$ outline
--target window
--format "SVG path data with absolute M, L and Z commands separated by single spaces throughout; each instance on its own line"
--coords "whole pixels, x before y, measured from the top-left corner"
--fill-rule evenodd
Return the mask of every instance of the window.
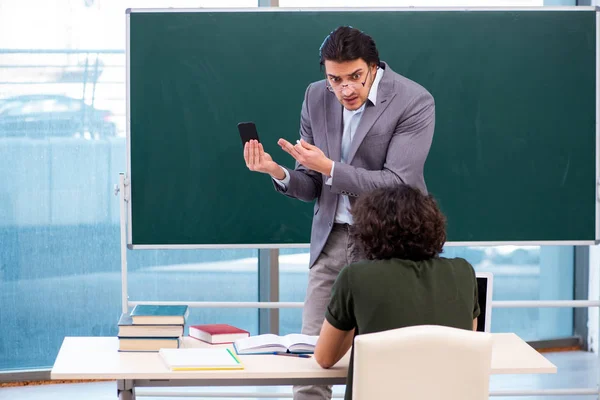
M 0 229 L 0 370 L 51 367 L 64 336 L 82 335 L 114 335 L 121 310 L 119 204 L 112 192 L 119 173 L 125 170 L 125 8 L 130 7 L 257 7 L 257 0 L 141 0 L 31 1 L 3 0 L 0 15 Z M 221 249 L 213 250 L 129 250 L 129 294 L 131 300 L 224 301 L 258 301 L 257 250 L 248 249 Z M 522 247 L 516 248 L 447 248 L 448 255 L 464 256 L 479 270 L 490 270 L 496 274 L 495 300 L 568 299 L 572 294 L 572 257 L 570 248 Z M 569 336 L 571 309 L 495 309 L 493 331 L 514 331 L 528 339 Z M 308 249 L 281 249 L 280 301 L 303 301 L 308 277 Z M 193 308 L 189 323 L 228 322 L 258 333 L 258 311 L 251 308 Z M 365 6 L 365 0 L 278 0 L 281 7 L 318 7 Z M 281 309 L 281 334 L 300 331 L 301 309 Z M 541 5 L 542 1 L 463 1 L 454 1 L 454 6 L 524 6 Z M 442 1 L 393 1 L 373 0 L 368 7 L 399 6 L 442 6 Z M 87 117 L 98 125 L 82 127 L 82 100 Z M 62 113 L 73 113 L 63 123 L 52 119 Z M 27 119 L 37 112 L 46 117 L 36 122 Z M 85 130 L 103 134 L 91 141 Z M 50 139 L 61 132 L 62 140 Z M 42 95 L 46 100 L 33 99 Z
M 21 1 L 2 2 L 0 17 L 0 183 L 0 365 L 0 370 L 44 368 L 52 365 L 64 336 L 115 335 L 121 310 L 119 203 L 113 192 L 119 173 L 125 170 L 125 8 L 130 7 L 220 7 L 257 7 L 256 0 L 164 1 L 93 1 L 49 2 L 42 0 Z M 257 301 L 257 250 L 223 250 L 163 251 L 129 251 L 129 292 L 131 300 L 236 301 Z M 239 325 L 257 334 L 258 314 L 257 309 L 200 309 L 192 309 L 189 322 L 227 322 Z M 82 126 L 81 99 L 86 103 L 86 120 L 94 125 Z M 70 134 L 59 141 L 50 138 L 62 132 Z M 94 141 L 87 131 L 104 134 Z M 32 115 L 41 116 L 32 122 Z

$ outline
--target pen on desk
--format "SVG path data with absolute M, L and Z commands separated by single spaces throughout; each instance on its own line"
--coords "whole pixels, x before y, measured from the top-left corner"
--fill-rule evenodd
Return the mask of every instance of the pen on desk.
M 300 354 L 281 352 L 273 352 L 273 355 L 277 355 L 294 357 L 305 358 L 309 358 L 312 357 L 308 354 Z

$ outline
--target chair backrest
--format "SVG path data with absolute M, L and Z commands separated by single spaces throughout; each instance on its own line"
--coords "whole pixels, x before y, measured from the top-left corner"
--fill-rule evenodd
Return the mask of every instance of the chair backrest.
M 353 400 L 393 399 L 446 400 L 487 400 L 489 395 L 489 380 L 493 339 L 491 334 L 433 325 L 422 325 L 356 336 L 354 343 Z

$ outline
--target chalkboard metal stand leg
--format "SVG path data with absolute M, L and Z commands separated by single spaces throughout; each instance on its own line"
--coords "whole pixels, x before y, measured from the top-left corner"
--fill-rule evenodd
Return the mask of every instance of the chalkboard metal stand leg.
M 259 249 L 258 272 L 259 302 L 279 302 L 279 249 Z M 264 334 L 268 333 L 279 334 L 279 308 L 262 308 L 257 311 L 259 311 L 259 333 Z
M 119 176 L 119 184 L 115 188 L 115 195 L 119 195 L 120 213 L 120 236 L 121 258 L 121 271 L 122 293 L 122 313 L 128 313 L 128 292 L 127 269 L 127 207 L 130 197 L 129 179 L 122 172 Z

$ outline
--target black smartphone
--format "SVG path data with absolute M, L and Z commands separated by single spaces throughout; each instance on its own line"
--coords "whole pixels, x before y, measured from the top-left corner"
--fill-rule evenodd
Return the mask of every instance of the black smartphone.
M 249 141 L 253 139 L 260 142 L 257 131 L 256 126 L 254 122 L 238 122 L 238 128 L 243 146 Z

